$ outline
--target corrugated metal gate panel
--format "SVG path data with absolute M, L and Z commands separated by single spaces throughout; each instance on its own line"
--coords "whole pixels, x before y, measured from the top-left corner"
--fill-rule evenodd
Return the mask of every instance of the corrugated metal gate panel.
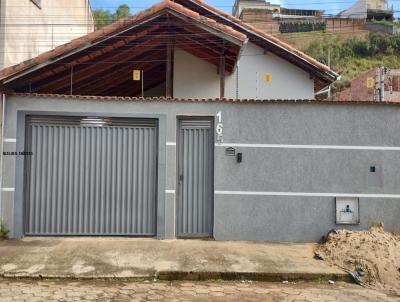
M 107 126 L 87 126 L 87 119 L 83 123 L 80 118 L 62 118 L 33 117 L 28 120 L 28 128 L 27 147 L 34 153 L 27 162 L 26 178 L 25 235 L 145 235 L 154 236 L 156 232 L 156 200 L 157 126 L 155 120 L 129 120 L 109 119 Z
M 207 237 L 212 236 L 213 232 L 213 139 L 212 120 L 198 120 L 200 119 L 188 120 L 180 120 L 178 148 L 179 193 L 177 211 L 177 235 L 181 237 L 195 237 L 202 236 Z

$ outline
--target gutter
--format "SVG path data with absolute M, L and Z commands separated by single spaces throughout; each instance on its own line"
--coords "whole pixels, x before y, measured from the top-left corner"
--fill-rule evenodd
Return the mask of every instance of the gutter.
M 315 93 L 314 92 L 314 96 L 316 96 L 327 93 L 330 94 L 331 90 L 331 86 L 329 85 L 328 87 L 321 90 Z
M 249 41 L 248 37 L 243 43 L 240 49 L 236 60 L 236 64 L 234 65 L 239 66 L 239 62 L 241 58 L 245 48 L 247 47 Z
M 314 96 L 318 96 L 319 95 L 328 93 L 328 98 L 331 94 L 331 87 L 332 89 L 331 85 L 333 84 L 331 84 L 318 91 L 314 93 Z M 341 80 L 341 75 L 337 74 L 333 72 L 333 73 L 336 77 L 336 80 L 334 81 L 338 81 Z

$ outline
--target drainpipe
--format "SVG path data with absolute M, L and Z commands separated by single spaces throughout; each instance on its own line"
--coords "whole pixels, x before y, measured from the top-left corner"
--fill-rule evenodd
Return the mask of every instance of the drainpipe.
M 5 122 L 6 100 L 6 96 L 5 94 L 1 94 L 2 100 L 2 112 L 1 129 L 1 133 L 0 160 L 0 220 L 1 220 L 3 213 L 3 206 L 2 202 L 3 190 L 3 161 L 4 155 L 3 157 L 4 144 Z
M 244 42 L 241 48 L 240 49 L 237 59 L 236 64 L 236 89 L 235 93 L 236 99 L 237 101 L 239 98 L 239 70 L 240 60 L 244 51 L 248 44 L 249 40 L 248 37 Z

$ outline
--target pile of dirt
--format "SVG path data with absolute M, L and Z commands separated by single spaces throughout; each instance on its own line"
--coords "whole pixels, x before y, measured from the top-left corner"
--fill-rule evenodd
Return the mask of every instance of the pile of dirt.
M 316 256 L 351 272 L 364 284 L 377 288 L 395 290 L 396 292 L 400 291 L 400 235 L 392 234 L 384 231 L 383 225 L 373 227 L 367 231 L 357 231 L 341 230 L 330 232 L 327 237 L 325 243 L 320 246 L 316 252 Z

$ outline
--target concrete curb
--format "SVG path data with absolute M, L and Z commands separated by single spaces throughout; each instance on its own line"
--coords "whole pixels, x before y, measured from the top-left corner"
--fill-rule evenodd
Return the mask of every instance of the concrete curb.
M 253 281 L 266 281 L 271 282 L 294 281 L 326 281 L 331 280 L 335 281 L 352 282 L 350 276 L 344 272 L 339 274 L 303 273 L 287 273 L 247 272 L 204 272 L 172 271 L 161 271 L 154 274 L 144 275 L 120 276 L 118 274 L 96 275 L 72 275 L 67 274 L 63 275 L 41 274 L 15 273 L 0 273 L 0 278 L 11 279 L 60 279 L 83 280 L 94 280 L 98 279 L 123 280 L 137 281 L 146 280 L 175 281 L 181 281 L 185 280 L 196 281 L 219 280 L 228 281 L 246 280 Z
M 123 276 L 108 274 L 110 275 L 75 275 L 71 274 L 71 275 L 66 274 L 62 275 L 50 274 L 38 274 L 16 273 L 0 273 L 0 278 L 7 279 L 31 279 L 33 280 L 38 279 L 43 280 L 47 279 L 70 280 L 108 280 L 106 279 L 115 280 L 153 280 L 157 277 L 150 275 L 136 276 Z
M 240 280 L 263 281 L 275 282 L 290 281 L 317 281 L 321 280 L 326 281 L 330 280 L 337 281 L 351 282 L 351 278 L 347 273 L 339 274 L 331 274 L 309 273 L 306 272 L 302 273 L 287 273 L 247 272 L 178 272 L 167 271 L 158 273 L 157 279 L 162 280 L 174 281 L 175 280 L 195 280 L 199 281 L 214 280 L 224 280 L 229 281 Z

